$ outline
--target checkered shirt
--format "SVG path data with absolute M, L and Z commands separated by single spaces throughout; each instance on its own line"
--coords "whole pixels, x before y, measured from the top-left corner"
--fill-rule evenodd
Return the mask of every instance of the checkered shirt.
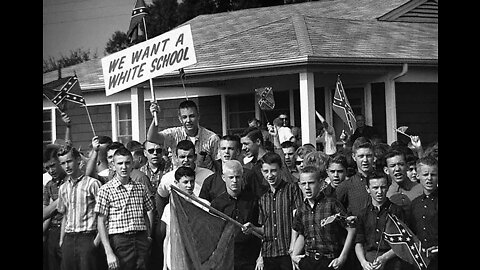
M 153 204 L 144 185 L 129 179 L 127 185 L 132 185 L 130 192 L 115 176 L 114 178 L 102 186 L 98 193 L 97 205 L 95 207 L 95 213 L 106 215 L 108 222 L 108 234 L 114 234 L 135 231 L 143 231 L 147 229 L 144 214 L 153 209 Z

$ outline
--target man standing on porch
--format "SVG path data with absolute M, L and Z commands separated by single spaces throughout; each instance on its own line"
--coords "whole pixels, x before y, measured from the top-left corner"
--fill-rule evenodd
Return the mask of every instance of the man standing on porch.
M 214 170 L 214 166 L 213 161 L 217 159 L 217 152 L 220 139 L 219 136 L 212 131 L 205 128 L 199 125 L 199 119 L 200 117 L 197 105 L 193 100 L 185 100 L 179 104 L 178 111 L 178 116 L 181 126 L 173 127 L 165 129 L 159 132 L 158 129 L 153 120 L 149 128 L 147 135 L 147 140 L 151 141 L 155 141 L 155 137 L 159 134 L 164 136 L 165 149 L 171 148 L 174 153 L 176 146 L 180 141 L 187 139 L 191 141 L 195 146 L 195 153 L 197 153 L 196 166 Z M 150 111 L 152 115 L 160 111 L 159 105 L 153 101 L 150 106 Z

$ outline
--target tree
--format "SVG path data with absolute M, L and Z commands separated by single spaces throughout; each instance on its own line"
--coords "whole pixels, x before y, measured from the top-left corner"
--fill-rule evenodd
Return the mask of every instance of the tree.
M 87 61 L 94 58 L 97 58 L 97 52 L 91 53 L 90 49 L 86 50 L 79 48 L 75 50 L 70 50 L 70 55 L 66 56 L 62 55 L 61 54 L 59 59 L 54 58 L 56 57 L 51 57 L 47 60 L 43 59 L 43 73 L 49 72 L 61 68 L 70 66 Z
M 152 5 L 148 6 L 148 14 L 146 17 L 147 31 L 149 39 L 164 33 L 171 30 L 178 25 L 178 5 L 177 0 L 153 0 Z
M 127 34 L 121 31 L 116 31 L 112 36 L 107 42 L 105 49 L 105 55 L 111 54 L 122 50 L 129 47 L 130 46 Z

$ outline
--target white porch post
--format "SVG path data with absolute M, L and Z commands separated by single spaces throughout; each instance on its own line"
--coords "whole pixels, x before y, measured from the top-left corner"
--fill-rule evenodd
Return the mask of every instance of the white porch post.
M 371 85 L 370 83 L 369 83 L 364 86 L 364 102 L 365 114 L 364 112 L 365 120 L 365 124 L 368 125 L 372 126 L 373 124 L 372 104 Z
M 324 89 L 324 94 L 325 102 L 324 100 L 325 106 L 325 114 L 324 116 L 328 124 L 333 126 L 333 117 L 332 98 L 332 92 L 330 88 L 326 87 Z
M 137 87 L 131 87 L 131 97 L 132 129 L 132 140 L 138 141 L 142 143 L 146 138 L 145 106 L 144 97 L 144 90 Z
M 225 94 L 221 94 L 221 106 L 222 130 L 222 134 L 225 135 L 227 134 L 227 116 L 226 103 L 226 99 Z
M 292 89 L 290 89 L 289 92 L 289 114 L 290 124 L 291 126 L 295 126 L 294 111 L 294 94 Z
M 396 107 L 395 86 L 395 82 L 390 78 L 385 79 L 385 93 L 386 111 L 386 115 L 387 143 L 390 144 L 397 140 L 397 134 L 395 130 L 397 128 L 396 125 L 397 120 L 396 113 Z
M 111 114 L 112 132 L 111 137 L 113 141 L 117 141 L 118 140 L 117 136 L 118 132 L 117 133 L 118 128 L 117 121 L 117 108 L 116 103 L 111 103 Z
M 299 74 L 300 82 L 300 98 L 301 122 L 302 140 L 302 144 L 311 143 L 316 146 L 315 139 L 316 132 L 315 119 L 316 115 L 314 111 L 315 111 L 315 103 L 314 80 L 314 72 L 303 72 Z

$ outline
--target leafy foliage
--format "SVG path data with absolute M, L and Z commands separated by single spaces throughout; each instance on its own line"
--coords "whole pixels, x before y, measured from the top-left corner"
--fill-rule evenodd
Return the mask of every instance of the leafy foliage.
M 91 53 L 90 49 L 86 50 L 79 48 L 75 50 L 70 50 L 70 55 L 67 56 L 61 55 L 59 59 L 52 57 L 48 58 L 50 59 L 43 60 L 43 73 L 49 72 L 57 69 L 61 67 L 61 68 L 70 66 L 87 61 L 94 58 L 97 58 L 97 52 Z

